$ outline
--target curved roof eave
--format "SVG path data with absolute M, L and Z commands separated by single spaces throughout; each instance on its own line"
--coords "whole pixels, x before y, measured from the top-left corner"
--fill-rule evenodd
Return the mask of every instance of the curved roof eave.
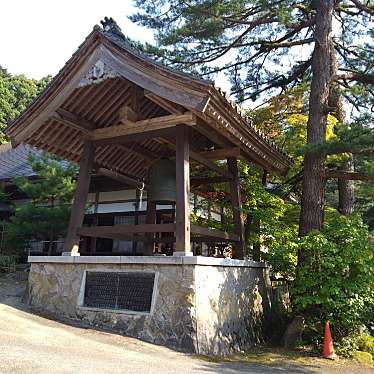
M 19 144 L 37 129 L 62 103 L 65 98 L 76 88 L 84 76 L 99 60 L 108 65 L 117 74 L 165 99 L 201 113 L 212 109 L 212 105 L 218 106 L 222 117 L 226 117 L 234 135 L 241 141 L 241 148 L 251 152 L 248 139 L 256 143 L 265 164 L 272 163 L 274 167 L 272 169 L 283 174 L 287 172 L 291 164 L 290 158 L 262 134 L 243 117 L 237 106 L 230 103 L 220 90 L 214 87 L 211 81 L 204 80 L 172 69 L 154 61 L 134 48 L 126 38 L 101 29 L 98 25 L 93 30 L 47 87 L 28 107 L 16 120 L 7 127 L 6 131 L 14 144 Z

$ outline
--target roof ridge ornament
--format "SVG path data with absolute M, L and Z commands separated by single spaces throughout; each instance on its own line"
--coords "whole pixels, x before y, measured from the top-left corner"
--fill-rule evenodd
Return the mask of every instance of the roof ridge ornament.
M 83 78 L 82 78 L 78 84 L 78 87 L 82 87 L 87 86 L 93 84 L 97 84 L 102 82 L 107 79 L 114 78 L 120 75 L 104 62 L 100 60 L 98 60 L 87 72 Z
M 102 25 L 103 29 L 105 32 L 109 32 L 122 36 L 124 36 L 121 29 L 116 22 L 112 17 L 104 17 L 104 20 L 99 21 Z

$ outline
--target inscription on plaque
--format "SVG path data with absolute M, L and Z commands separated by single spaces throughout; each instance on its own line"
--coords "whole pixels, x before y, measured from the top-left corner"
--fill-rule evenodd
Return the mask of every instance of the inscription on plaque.
M 84 306 L 88 307 L 118 310 L 125 310 L 139 312 L 150 312 L 151 309 L 155 275 L 154 273 L 137 272 L 101 272 L 87 272 L 86 277 L 84 297 Z

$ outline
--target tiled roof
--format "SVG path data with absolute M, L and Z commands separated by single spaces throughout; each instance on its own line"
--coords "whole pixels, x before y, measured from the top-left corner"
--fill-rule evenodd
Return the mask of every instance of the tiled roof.
M 7 180 L 16 177 L 24 176 L 28 177 L 36 175 L 32 169 L 28 159 L 30 153 L 36 156 L 40 156 L 42 152 L 28 145 L 21 144 L 13 149 L 9 144 L 5 144 L 0 146 L 0 181 Z

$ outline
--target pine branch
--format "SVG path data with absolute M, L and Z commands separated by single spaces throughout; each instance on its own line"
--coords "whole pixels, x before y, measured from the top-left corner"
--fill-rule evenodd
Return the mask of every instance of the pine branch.
M 374 15 L 374 6 L 373 6 L 369 4 L 364 4 L 357 0 L 351 0 L 360 11 L 363 11 L 371 15 Z
M 338 74 L 336 77 L 337 80 L 354 81 L 365 84 L 374 84 L 374 75 L 360 72 L 349 69 L 340 68 L 341 71 L 345 71 L 348 73 L 344 74 Z
M 252 96 L 256 96 L 272 88 L 284 88 L 291 83 L 303 77 L 305 73 L 311 65 L 312 59 L 310 59 L 302 63 L 295 69 L 293 73 L 286 77 L 283 75 L 279 75 L 274 78 L 262 84 L 267 85 L 260 90 L 255 92 Z M 242 87 L 236 90 L 231 93 L 235 94 L 250 87 Z M 248 97 L 238 101 L 242 102 L 250 98 Z
M 374 176 L 365 173 L 359 172 L 347 172 L 336 170 L 326 170 L 326 178 L 331 179 L 355 180 L 365 181 L 369 181 L 374 180 Z

